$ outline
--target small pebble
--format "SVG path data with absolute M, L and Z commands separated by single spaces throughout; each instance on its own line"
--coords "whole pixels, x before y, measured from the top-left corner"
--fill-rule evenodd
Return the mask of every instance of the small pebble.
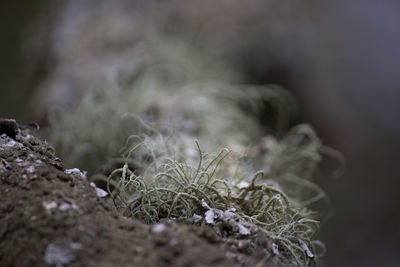
M 77 168 L 72 168 L 74 169 L 67 169 L 63 172 L 66 172 L 64 173 L 69 175 L 71 174 L 75 174 L 79 176 L 80 177 L 85 180 L 86 178 L 87 180 L 87 175 L 86 171 L 81 171 L 81 170 Z
M 159 234 L 166 230 L 166 226 L 164 224 L 160 223 L 156 224 L 152 227 L 151 232 L 154 234 Z
M 64 202 L 59 206 L 59 210 L 62 211 L 66 211 L 71 208 L 71 205 L 65 202 Z
M 107 196 L 108 194 L 109 193 L 104 190 L 100 188 L 96 187 L 96 185 L 92 182 L 89 184 L 94 188 L 95 188 L 97 195 L 97 196 L 102 198 L 103 197 Z
M 35 172 L 35 167 L 33 166 L 29 166 L 27 169 L 28 172 L 31 173 Z
M 45 201 L 42 203 L 45 208 L 45 209 L 49 211 L 57 207 L 57 203 L 54 201 Z

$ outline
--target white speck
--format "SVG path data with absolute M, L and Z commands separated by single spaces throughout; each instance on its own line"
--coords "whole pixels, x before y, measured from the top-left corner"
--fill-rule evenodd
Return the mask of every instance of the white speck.
M 23 145 L 22 144 L 11 139 L 8 143 L 7 143 L 2 146 L 9 148 L 16 146 L 20 148 L 23 148 Z
M 279 255 L 279 251 L 278 246 L 276 243 L 272 243 L 272 251 L 274 255 Z
M 157 223 L 159 224 L 155 224 L 152 228 L 151 231 L 153 234 L 157 234 L 161 233 L 166 230 L 166 226 L 164 224 L 160 223 Z
M 214 224 L 215 223 L 214 221 L 214 217 L 215 215 L 213 210 L 211 209 L 209 210 L 205 213 L 205 218 L 206 222 L 210 224 Z
M 24 162 L 23 161 L 23 160 L 19 158 L 17 158 L 14 160 L 18 163 Z
M 35 161 L 35 163 L 40 164 L 44 163 L 39 159 Z
M 100 188 L 96 187 L 96 186 L 92 181 L 90 184 L 94 189 L 95 187 L 96 192 L 98 197 L 104 197 L 108 195 L 108 194 L 109 193 L 104 190 Z
M 200 221 L 200 219 L 201 221 L 203 217 L 201 215 L 195 214 L 193 216 L 194 222 L 196 222 L 196 223 Z
M 210 209 L 209 205 L 207 203 L 203 198 L 202 201 L 202 206 L 207 209 Z
M 300 245 L 306 253 L 307 257 L 310 257 L 308 258 L 313 259 L 315 256 L 314 255 L 309 248 L 305 242 L 299 238 L 298 237 L 298 241 Z
M 98 197 L 104 197 L 108 195 L 108 191 L 107 193 L 105 190 L 98 188 L 96 188 L 96 192 Z
M 27 169 L 27 170 L 29 173 L 33 173 L 35 171 L 35 167 L 33 166 L 29 166 Z
M 51 244 L 47 246 L 45 254 L 45 259 L 46 263 L 50 265 L 54 265 L 57 267 L 61 267 L 65 265 L 66 264 L 68 264 L 75 259 L 75 255 L 71 252 L 70 248 L 62 246 Z
M 62 211 L 66 211 L 71 208 L 71 205 L 65 202 L 64 202 L 59 206 L 59 210 Z
M 49 211 L 57 207 L 57 203 L 54 201 L 45 201 L 42 203 L 45 208 L 45 209 Z
M 223 211 L 218 209 L 212 208 L 209 207 L 207 203 L 203 200 L 202 201 L 202 205 L 203 207 L 208 209 L 209 210 L 205 212 L 205 221 L 209 224 L 215 224 L 215 221 L 219 222 L 220 221 L 221 221 L 230 225 L 239 232 L 239 234 L 243 235 L 247 235 L 251 234 L 251 232 L 249 228 L 243 225 L 238 216 L 235 212 L 236 210 L 237 209 L 233 208 Z
M 86 171 L 82 171 L 77 168 L 72 168 L 74 169 L 66 169 L 65 172 L 67 174 L 75 174 L 82 178 L 82 179 L 86 179 L 87 178 L 86 174 L 87 176 L 87 172 Z
M 230 209 L 229 209 L 223 212 L 222 215 L 223 219 L 225 220 L 229 220 L 235 218 L 236 214 L 234 213 L 236 209 L 234 208 Z
M 239 229 L 239 233 L 242 235 L 248 235 L 250 234 L 250 230 L 246 227 L 239 223 L 237 223 L 237 225 Z

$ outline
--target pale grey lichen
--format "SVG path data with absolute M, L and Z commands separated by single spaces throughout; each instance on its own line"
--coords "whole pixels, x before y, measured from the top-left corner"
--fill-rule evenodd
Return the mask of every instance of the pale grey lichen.
M 320 224 L 311 208 L 313 204 L 326 201 L 327 197 L 323 190 L 313 182 L 313 175 L 326 150 L 310 125 L 302 124 L 289 129 L 289 121 L 295 104 L 291 95 L 278 86 L 258 86 L 240 85 L 240 75 L 236 76 L 229 68 L 220 71 L 222 64 L 210 64 L 209 58 L 199 54 L 183 44 L 166 41 L 150 57 L 152 64 L 144 65 L 140 74 L 127 85 L 98 86 L 84 92 L 83 99 L 73 112 L 51 114 L 52 140 L 68 166 L 88 170 L 89 180 L 104 185 L 117 210 L 126 216 L 136 218 L 148 223 L 159 223 L 161 219 L 167 218 L 196 225 L 209 225 L 238 248 L 242 247 L 255 248 L 257 236 L 264 236 L 271 242 L 262 247 L 270 260 L 281 265 L 307 265 L 320 256 L 316 252 L 322 244 L 315 239 Z M 276 114 L 276 125 L 260 126 L 259 119 L 266 104 L 272 106 Z M 221 151 L 212 154 L 205 151 Z
M 46 249 L 45 254 L 45 262 L 49 265 L 58 267 L 62 267 L 72 262 L 75 258 L 75 256 L 72 251 L 70 247 L 66 246 L 57 245 L 53 244 L 49 244 Z

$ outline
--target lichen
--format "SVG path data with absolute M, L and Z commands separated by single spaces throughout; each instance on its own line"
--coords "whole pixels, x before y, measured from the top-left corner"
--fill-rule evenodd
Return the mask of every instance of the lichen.
M 173 219 L 183 223 L 210 225 L 228 244 L 251 253 L 257 249 L 262 249 L 268 259 L 278 265 L 291 266 L 309 265 L 319 258 L 324 245 L 315 239 L 319 225 L 317 213 L 311 207 L 316 203 L 327 202 L 326 193 L 311 180 L 324 152 L 330 152 L 322 144 L 311 126 L 303 124 L 287 129 L 294 104 L 291 95 L 278 86 L 258 87 L 240 84 L 229 71 L 218 71 L 195 52 L 181 48 L 180 53 L 164 54 L 150 61 L 158 64 L 143 66 L 143 72 L 129 85 L 99 87 L 85 92 L 82 101 L 72 113 L 52 113 L 52 140 L 68 167 L 77 167 L 88 171 L 89 179 L 107 190 L 117 210 L 126 216 L 139 219 L 147 223 L 156 223 L 164 219 Z M 259 120 L 265 104 L 272 106 L 276 112 L 276 125 L 261 125 Z M 206 151 L 220 151 L 214 155 Z
M 115 205 L 120 212 L 126 216 L 140 219 L 148 223 L 154 223 L 166 218 L 188 223 L 213 225 L 220 235 L 239 240 L 245 239 L 250 241 L 251 246 L 256 247 L 256 238 L 261 231 L 268 239 L 272 241 L 275 247 L 263 247 L 268 258 L 279 265 L 307 265 L 321 255 L 316 255 L 316 247 L 321 242 L 314 240 L 319 227 L 319 222 L 313 218 L 312 214 L 306 207 L 305 202 L 311 203 L 325 197 L 322 191 L 315 185 L 315 195 L 301 203 L 295 195 L 291 197 L 284 193 L 285 188 L 268 184 L 267 179 L 271 179 L 277 183 L 283 177 L 277 176 L 266 176 L 264 171 L 258 171 L 251 177 L 246 177 L 246 173 L 237 167 L 234 176 L 230 176 L 231 164 L 223 164 L 224 159 L 228 157 L 231 151 L 223 148 L 218 154 L 207 154 L 201 150 L 199 143 L 195 140 L 198 156 L 190 158 L 185 154 L 171 154 L 171 150 L 167 149 L 161 152 L 152 151 L 150 146 L 146 145 L 149 141 L 149 137 L 143 142 L 131 144 L 132 148 L 127 151 L 126 156 L 133 159 L 138 157 L 138 153 L 152 155 L 150 161 L 147 157 L 147 169 L 130 170 L 126 162 L 122 168 L 115 169 L 107 179 L 107 187 Z M 310 188 L 311 182 L 298 180 L 297 190 Z M 315 167 L 306 160 L 298 162 L 298 167 L 309 168 Z M 280 145 L 284 146 L 292 132 L 282 140 Z M 283 153 L 284 157 L 299 158 L 297 154 L 291 155 Z M 303 144 L 298 143 L 296 153 L 300 153 Z M 282 175 L 288 175 L 289 170 Z M 200 215 L 201 219 L 194 219 Z M 312 156 L 309 160 L 314 161 Z

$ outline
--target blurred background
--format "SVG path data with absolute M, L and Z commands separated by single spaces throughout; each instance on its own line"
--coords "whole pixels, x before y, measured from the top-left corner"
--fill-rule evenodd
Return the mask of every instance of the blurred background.
M 396 266 L 400 260 L 400 195 L 398 191 L 400 187 L 400 122 L 398 118 L 400 111 L 400 36 L 397 31 L 400 24 L 400 2 L 393 0 L 284 1 L 280 0 L 219 1 L 113 1 L 27 1 L 22 6 L 15 1 L 1 2 L 0 47 L 0 117 L 14 118 L 23 123 L 34 121 L 46 126 L 46 113 L 50 105 L 72 107 L 81 92 L 76 88 L 83 88 L 95 80 L 106 79 L 119 82 L 131 79 L 130 74 L 141 71 L 136 69 L 140 62 L 145 61 L 143 37 L 150 31 L 157 30 L 157 39 L 169 38 L 182 39 L 215 58 L 226 62 L 242 75 L 241 82 L 251 84 L 280 84 L 292 92 L 298 100 L 299 112 L 296 122 L 308 122 L 314 126 L 324 143 L 342 152 L 347 159 L 347 172 L 337 180 L 324 176 L 317 180 L 330 196 L 332 207 L 331 216 L 322 224 L 321 237 L 329 249 L 324 261 L 327 266 Z M 334 163 L 325 162 L 328 168 Z

